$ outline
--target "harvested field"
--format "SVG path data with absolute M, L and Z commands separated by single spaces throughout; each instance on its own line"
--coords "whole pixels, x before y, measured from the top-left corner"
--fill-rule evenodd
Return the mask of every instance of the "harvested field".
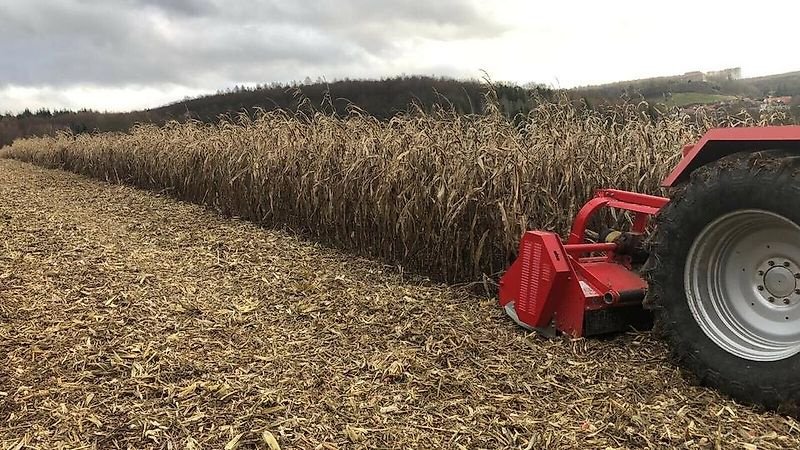
M 666 359 L 666 349 L 647 333 L 622 335 L 609 340 L 542 339 L 521 330 L 508 321 L 492 299 L 472 297 L 458 289 L 417 279 L 405 279 L 391 268 L 239 220 L 225 219 L 198 206 L 124 186 L 111 185 L 10 160 L 0 160 L 0 437 L 0 449 L 109 448 L 321 448 L 800 448 L 800 427 L 794 419 L 738 405 L 709 390 L 689 384 Z

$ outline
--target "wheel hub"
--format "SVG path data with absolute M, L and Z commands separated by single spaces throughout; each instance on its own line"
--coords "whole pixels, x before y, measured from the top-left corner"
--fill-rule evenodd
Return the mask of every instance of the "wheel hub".
M 795 274 L 785 266 L 776 266 L 768 270 L 763 277 L 763 284 L 768 292 L 776 298 L 782 298 L 790 296 L 796 290 L 796 283 Z
M 687 300 L 695 320 L 706 335 L 724 350 L 742 358 L 755 361 L 777 361 L 800 353 L 800 226 L 785 217 L 768 211 L 749 209 L 735 211 L 719 218 L 711 223 L 698 235 L 688 254 L 684 275 Z

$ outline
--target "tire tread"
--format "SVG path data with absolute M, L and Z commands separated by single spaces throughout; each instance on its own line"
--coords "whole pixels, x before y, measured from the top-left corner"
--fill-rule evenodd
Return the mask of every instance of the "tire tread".
M 690 231 L 698 228 L 703 220 L 707 222 L 715 218 L 708 216 L 710 198 L 720 202 L 720 208 L 734 208 L 741 199 L 734 195 L 713 195 L 727 191 L 748 193 L 756 200 L 764 194 L 762 186 L 779 186 L 782 191 L 791 190 L 795 195 L 789 200 L 800 203 L 800 156 L 781 150 L 769 150 L 728 156 L 694 171 L 687 182 L 672 191 L 671 200 L 655 218 L 655 230 L 648 242 L 650 256 L 642 271 L 649 287 L 644 306 L 653 311 L 655 323 L 654 329 L 669 345 L 672 358 L 701 384 L 715 388 L 743 402 L 797 414 L 800 403 L 800 354 L 780 361 L 763 363 L 742 359 L 726 352 L 705 336 L 690 314 L 683 289 L 683 267 L 688 247 L 686 242 L 697 236 Z M 792 220 L 800 224 L 800 211 Z

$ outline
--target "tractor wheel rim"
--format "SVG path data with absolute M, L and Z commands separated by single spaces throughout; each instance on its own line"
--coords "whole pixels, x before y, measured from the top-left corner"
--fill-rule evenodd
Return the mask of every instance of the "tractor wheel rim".
M 697 323 L 704 333 L 721 348 L 736 356 L 752 361 L 778 361 L 800 353 L 800 226 L 780 215 L 762 210 L 748 209 L 736 211 L 720 217 L 705 227 L 695 240 L 688 254 L 684 274 L 684 283 L 688 304 Z

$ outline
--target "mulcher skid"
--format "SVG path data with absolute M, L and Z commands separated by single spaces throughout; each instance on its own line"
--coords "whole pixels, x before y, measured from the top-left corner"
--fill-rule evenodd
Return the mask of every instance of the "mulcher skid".
M 649 220 L 670 200 L 666 198 L 606 188 L 600 191 L 579 211 L 565 244 L 556 233 L 540 231 L 526 231 L 521 240 L 518 257 L 500 281 L 500 304 L 519 325 L 551 335 L 558 331 L 575 337 L 594 335 L 624 330 L 630 327 L 642 328 L 650 326 L 651 316 L 640 307 L 648 285 L 635 271 L 647 258 L 643 246 L 644 236 Z M 633 220 L 629 231 L 607 231 L 595 237 L 598 242 L 586 243 L 587 224 L 603 208 L 630 211 Z

